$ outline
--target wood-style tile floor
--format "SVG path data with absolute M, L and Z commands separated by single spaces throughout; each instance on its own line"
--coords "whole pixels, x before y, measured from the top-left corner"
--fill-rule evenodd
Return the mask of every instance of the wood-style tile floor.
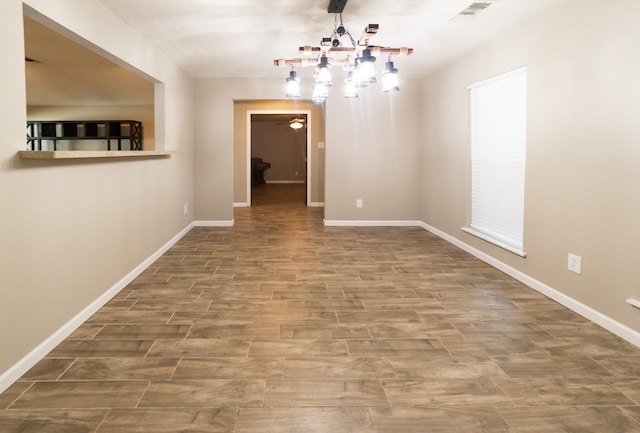
M 234 228 L 195 228 L 0 397 L 0 432 L 127 432 L 332 433 L 491 432 L 640 432 L 640 350 L 420 228 L 343 228 L 322 226 L 322 209 L 304 207 L 304 190 L 299 186 L 268 185 L 254 189 L 254 207 L 236 209 Z

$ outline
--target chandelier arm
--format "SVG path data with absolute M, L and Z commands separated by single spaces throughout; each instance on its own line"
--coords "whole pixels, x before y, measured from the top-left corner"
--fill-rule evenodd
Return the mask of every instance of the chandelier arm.
M 369 24 L 364 28 L 363 33 L 359 41 L 358 40 L 358 45 L 365 46 L 369 45 L 368 44 L 369 40 L 377 34 L 379 28 L 379 24 Z
M 401 47 L 397 48 L 389 47 L 383 47 L 373 46 L 375 47 L 370 47 L 374 53 L 378 54 L 398 56 L 398 57 L 411 55 L 413 52 L 413 48 Z M 329 53 L 333 52 L 338 53 L 349 53 L 358 52 L 367 47 L 366 46 L 348 47 L 339 46 L 341 47 L 332 47 L 326 52 Z M 303 47 L 299 47 L 299 53 L 302 55 L 310 55 L 314 56 L 323 52 L 323 47 L 317 47 L 305 46 Z M 273 62 L 277 66 L 284 66 L 277 63 L 277 60 Z

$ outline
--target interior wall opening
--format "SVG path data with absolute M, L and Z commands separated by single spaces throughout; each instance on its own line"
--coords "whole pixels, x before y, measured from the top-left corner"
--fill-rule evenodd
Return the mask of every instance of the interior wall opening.
M 307 206 L 308 160 L 308 130 L 307 125 L 309 121 L 307 113 L 255 113 L 251 115 L 250 125 L 251 129 L 250 141 L 251 171 L 251 204 L 256 205 L 256 197 L 260 197 L 260 203 L 265 204 L 285 199 L 298 200 Z
M 96 47 L 28 6 L 24 5 L 23 13 L 25 54 L 26 110 L 28 121 L 79 122 L 73 134 L 64 131 L 65 124 L 52 124 L 51 140 L 43 140 L 42 150 L 119 150 L 111 148 L 111 142 L 104 138 L 105 133 L 87 131 L 85 121 L 108 121 L 127 120 L 141 123 L 141 150 L 164 150 L 164 123 L 164 84 L 158 81 Z
M 266 186 L 273 184 L 268 182 L 304 182 L 306 201 L 303 205 L 314 207 L 324 207 L 325 169 L 325 117 L 324 104 L 314 104 L 309 100 L 233 100 L 234 115 L 233 136 L 234 155 L 233 160 L 233 207 L 247 207 L 252 205 L 252 171 L 251 156 L 258 157 L 272 165 L 263 173 Z M 284 155 L 256 154 L 252 155 L 252 134 L 273 136 L 274 123 L 282 130 L 280 134 L 285 134 L 285 138 L 272 140 L 280 145 L 271 150 L 284 153 Z M 296 132 L 289 126 L 289 122 L 297 116 L 305 119 L 304 125 Z M 254 115 L 263 121 L 251 122 Z M 290 158 L 289 162 L 278 162 L 283 158 Z M 261 125 L 252 129 L 252 123 Z M 303 160 L 306 151 L 306 161 Z M 288 147 L 289 153 L 284 152 Z

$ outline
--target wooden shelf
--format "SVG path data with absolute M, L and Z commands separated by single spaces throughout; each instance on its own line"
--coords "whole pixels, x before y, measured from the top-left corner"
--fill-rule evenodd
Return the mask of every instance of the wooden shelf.
M 142 158 L 168 157 L 175 152 L 161 151 L 117 151 L 112 151 L 19 151 L 18 153 L 21 159 L 43 159 L 47 160 L 58 159 L 72 159 L 105 158 Z

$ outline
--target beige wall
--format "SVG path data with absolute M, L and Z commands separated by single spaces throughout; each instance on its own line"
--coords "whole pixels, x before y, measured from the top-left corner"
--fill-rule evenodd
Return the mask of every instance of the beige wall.
M 400 93 L 382 93 L 379 84 L 361 90 L 359 98 L 330 97 L 327 103 L 326 184 L 325 219 L 333 221 L 351 220 L 356 221 L 418 221 L 420 205 L 420 165 L 422 120 L 420 113 L 420 82 L 406 79 L 401 84 Z M 363 208 L 356 208 L 356 199 L 363 199 Z M 340 86 L 334 84 L 333 92 L 340 96 Z
M 148 105 L 67 105 L 45 106 L 32 106 L 27 106 L 27 120 L 54 120 L 58 121 L 65 120 L 134 120 L 142 122 L 143 138 L 143 144 L 144 150 L 155 150 L 155 139 L 154 130 L 155 126 L 154 117 L 154 105 Z M 80 142 L 81 147 L 84 144 Z
M 0 222 L 0 376 L 160 248 L 192 221 L 192 213 L 183 214 L 184 203 L 193 209 L 193 81 L 143 38 L 134 33 L 96 0 L 29 0 L 25 3 L 65 27 L 164 83 L 162 97 L 168 108 L 161 120 L 164 124 L 161 147 L 177 152 L 169 158 L 153 159 L 50 161 L 21 160 L 16 153 L 24 148 L 26 117 L 24 54 L 22 28 L 23 1 L 19 0 L 4 0 L 0 17 L 0 55 L 4 62 L 0 72 L 0 131 L 0 196 L 2 200 Z
M 558 7 L 553 13 L 538 18 L 459 60 L 424 80 L 422 96 L 423 105 L 422 216 L 423 221 L 631 328 L 640 332 L 640 312 L 624 302 L 626 298 L 640 298 L 640 256 L 633 248 L 640 240 L 640 201 L 638 197 L 640 177 L 640 34 L 637 30 L 637 17 L 640 13 L 640 1 L 620 0 L 614 4 L 587 0 Z M 460 228 L 467 223 L 469 196 L 469 98 L 467 86 L 475 82 L 524 65 L 528 66 L 528 101 L 524 247 L 528 257 L 521 258 L 462 232 Z M 569 251 L 582 257 L 582 276 L 567 271 L 567 255 Z
M 196 142 L 194 176 L 195 219 L 199 221 L 233 221 L 234 186 L 238 174 L 234 166 L 234 99 L 274 99 L 282 97 L 282 80 L 210 79 L 195 79 L 195 121 L 194 126 Z

